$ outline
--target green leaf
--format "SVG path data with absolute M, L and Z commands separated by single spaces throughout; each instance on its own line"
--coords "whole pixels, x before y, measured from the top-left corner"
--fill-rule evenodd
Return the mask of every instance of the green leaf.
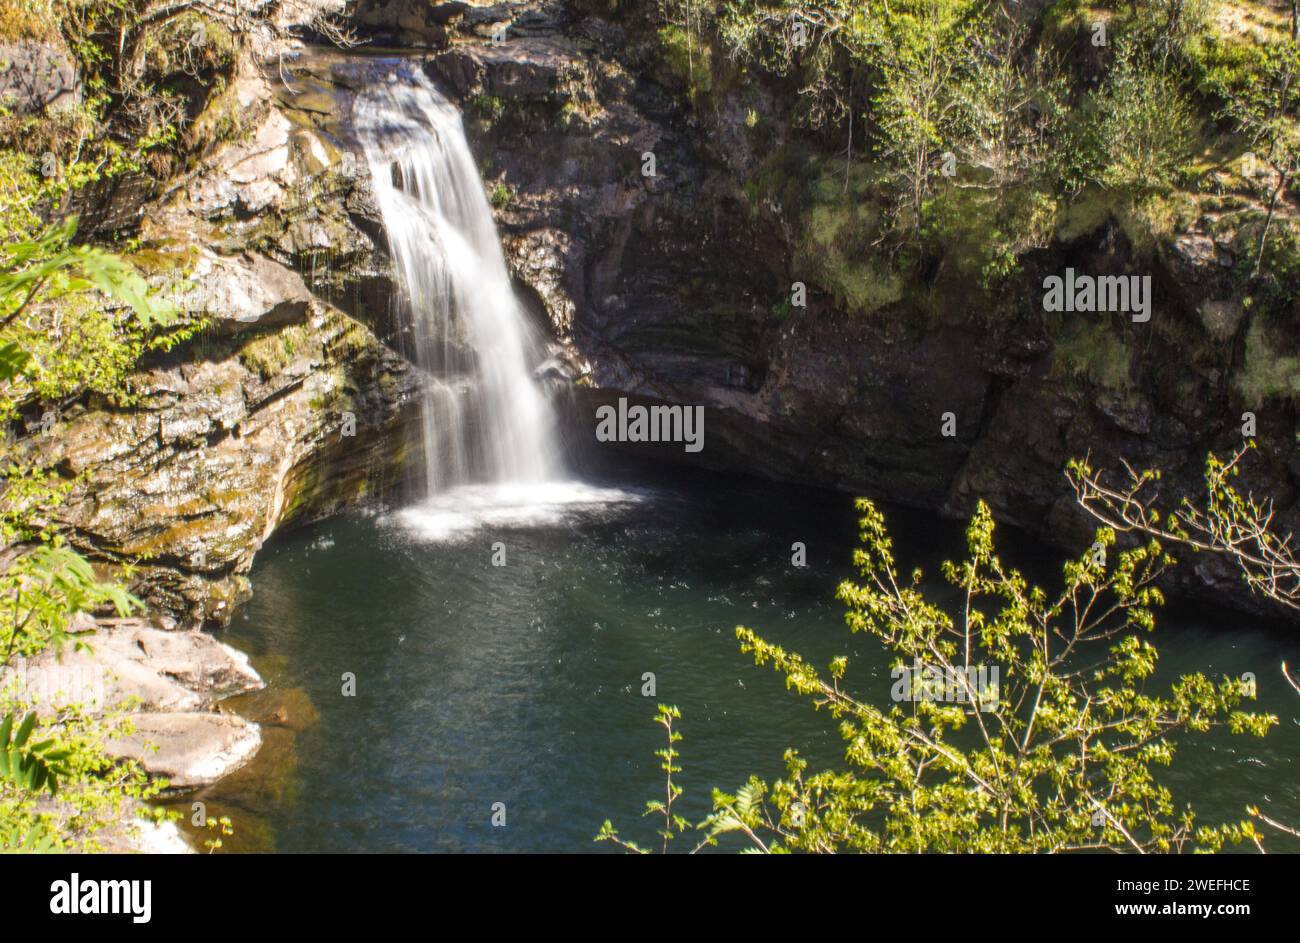
M 14 740 L 14 746 L 21 749 L 24 745 L 35 727 L 37 717 L 35 711 L 29 713 L 22 723 Z
M 21 349 L 13 342 L 7 342 L 0 346 L 0 382 L 8 382 L 23 372 L 30 360 L 30 355 Z
M 76 252 L 77 266 L 88 282 L 106 295 L 130 306 L 145 327 L 154 323 L 165 324 L 174 319 L 175 309 L 170 305 L 151 298 L 149 286 L 133 265 L 116 255 L 89 247 L 80 247 Z

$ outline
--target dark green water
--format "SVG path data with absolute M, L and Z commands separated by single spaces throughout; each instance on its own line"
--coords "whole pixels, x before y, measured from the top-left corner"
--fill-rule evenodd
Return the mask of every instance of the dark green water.
M 637 841 L 652 842 L 654 823 L 640 817 L 644 802 L 663 791 L 654 751 L 662 746 L 662 731 L 651 722 L 657 700 L 681 707 L 683 812 L 694 821 L 708 810 L 709 787 L 736 788 L 749 774 L 778 775 L 784 749 L 795 744 L 817 765 L 838 762 L 841 744 L 826 718 L 739 652 L 733 627 L 744 623 L 819 663 L 847 652 L 853 688 L 888 695 L 890 679 L 883 651 L 871 638 L 849 636 L 832 591 L 848 575 L 856 533 L 852 501 L 843 496 L 753 482 L 679 476 L 620 485 L 634 501 L 562 507 L 529 522 L 487 501 L 471 521 L 462 517 L 472 493 L 448 512 L 410 520 L 357 514 L 279 538 L 264 550 L 253 573 L 255 596 L 224 637 L 251 655 L 272 689 L 236 705 L 247 716 L 270 721 L 262 754 L 247 770 L 202 795 L 210 812 L 231 815 L 237 832 L 226 848 L 288 852 L 593 850 L 592 837 L 606 817 Z M 1241 818 L 1246 803 L 1258 804 L 1276 818 L 1300 823 L 1300 698 L 1282 687 L 1278 663 L 1300 664 L 1300 644 L 1292 631 L 1202 610 L 1168 612 L 1154 639 L 1162 654 L 1162 672 L 1257 673 L 1261 707 L 1279 714 L 1282 723 L 1263 741 L 1215 734 L 1184 754 L 1162 777 L 1206 822 Z M 934 574 L 937 561 L 960 551 L 960 526 L 915 513 L 890 517 L 906 569 L 918 563 Z M 1021 539 L 1006 554 L 1017 564 L 1043 566 L 1043 552 Z M 808 567 L 791 567 L 791 543 L 807 545 Z M 655 674 L 658 699 L 641 696 L 644 673 Z M 493 804 L 505 805 L 506 827 L 492 827 Z M 345 672 L 356 675 L 356 696 L 341 695 Z M 492 566 L 494 541 L 504 545 L 506 566 Z

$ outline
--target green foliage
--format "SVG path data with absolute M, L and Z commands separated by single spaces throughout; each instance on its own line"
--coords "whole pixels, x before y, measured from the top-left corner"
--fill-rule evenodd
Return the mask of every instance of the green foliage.
M 37 792 L 44 788 L 52 795 L 58 794 L 58 777 L 68 775 L 70 768 L 65 764 L 70 752 L 66 749 L 56 749 L 54 740 L 48 739 L 32 743 L 30 738 L 37 721 L 37 714 L 30 711 L 14 731 L 16 715 L 12 713 L 6 714 L 0 721 L 0 779 L 30 792 Z
M 671 841 L 688 830 L 691 824 L 683 817 L 673 812 L 673 804 L 682 794 L 682 789 L 673 782 L 673 774 L 681 772 L 681 767 L 676 765 L 680 755 L 675 745 L 682 740 L 682 735 L 674 729 L 674 721 L 681 719 L 681 713 L 677 706 L 661 705 L 657 707 L 655 722 L 664 728 L 668 745 L 655 753 L 665 774 L 666 783 L 664 800 L 648 800 L 643 815 L 663 818 L 663 823 L 657 831 L 662 840 L 662 852 L 667 853 Z M 596 837 L 595 841 L 610 841 L 633 853 L 644 854 L 649 852 L 632 842 L 622 839 L 610 821 L 606 819 Z
M 974 49 L 974 35 L 985 26 L 975 16 L 979 5 L 968 0 L 927 0 L 903 5 L 882 20 L 874 64 L 879 73 L 872 109 L 880 132 L 875 148 L 891 167 L 906 191 L 908 208 L 918 228 L 935 173 L 935 157 L 956 134 L 959 110 L 954 99 L 954 89 L 961 86 Z
M 1116 62 L 1096 103 L 1090 130 L 1094 179 L 1106 186 L 1134 192 L 1170 189 L 1177 183 L 1191 154 L 1197 135 L 1197 120 L 1194 109 L 1177 77 L 1151 57 L 1127 42 L 1121 43 Z
M 1286 353 L 1279 349 L 1280 345 L 1264 317 L 1258 316 L 1252 320 L 1246 335 L 1245 365 L 1234 379 L 1234 384 L 1245 402 L 1255 408 L 1260 408 L 1269 400 L 1283 400 L 1300 403 L 1300 352 Z
M 702 102 L 713 91 L 713 64 L 711 47 L 701 44 L 698 36 L 686 27 L 669 25 L 659 29 L 658 38 L 663 54 L 663 61 L 672 79 L 688 92 L 693 101 Z
M 1122 338 L 1105 322 L 1083 317 L 1075 317 L 1067 320 L 1054 344 L 1052 370 L 1059 376 L 1069 376 L 1085 379 L 1104 390 L 1123 391 L 1132 388 L 1131 366 L 1132 354 Z
M 1283 304 L 1288 303 L 1300 294 L 1300 221 L 1292 219 L 1274 219 L 1270 236 L 1264 244 L 1259 269 L 1268 276 L 1259 293 L 1263 298 Z
M 168 335 L 157 330 L 175 323 L 174 307 L 156 298 L 136 269 L 118 256 L 94 247 L 70 245 L 76 220 L 67 220 L 36 237 L 0 247 L 0 419 L 12 418 L 21 404 L 34 395 L 49 401 L 92 389 L 120 402 L 125 400 L 124 377 L 145 350 L 168 343 Z
M 949 186 L 939 188 L 925 206 L 923 234 L 936 245 L 944 246 L 945 256 L 963 276 L 989 289 L 1018 272 L 1021 256 L 1030 249 L 1047 245 L 1053 234 L 1057 203 L 1049 193 L 1032 186 L 997 188 Z
M 721 44 L 742 66 L 757 65 L 773 73 L 796 80 L 800 89 L 800 119 L 810 127 L 819 128 L 842 121 L 851 109 L 850 78 L 872 54 L 880 38 L 880 13 L 870 5 L 851 0 L 820 0 L 770 3 L 763 0 L 720 0 L 713 15 Z M 916 0 L 905 0 L 892 8 L 915 8 Z M 795 42 L 797 31 L 801 31 L 807 42 L 801 46 Z
M 753 777 L 735 793 L 714 792 L 712 814 L 699 824 L 705 847 L 726 834 L 740 834 L 751 849 L 766 852 L 1006 852 L 1219 850 L 1228 841 L 1255 840 L 1250 822 L 1199 826 L 1191 809 L 1179 806 L 1154 773 L 1173 759 L 1176 739 L 1218 727 L 1261 737 L 1278 719 L 1241 709 L 1247 688 L 1236 678 L 1215 682 L 1198 673 L 1178 678 L 1163 694 L 1155 690 L 1156 648 L 1145 638 L 1156 628 L 1152 609 L 1163 601 L 1154 583 L 1171 561 L 1155 541 L 1120 553 L 1113 529 L 1100 529 L 1093 548 L 1063 568 L 1063 587 L 1054 594 L 1032 584 L 996 556 L 992 515 L 981 503 L 967 531 L 967 559 L 942 567 L 954 591 L 952 606 L 933 602 L 918 571 L 901 577 L 883 516 L 869 501 L 860 500 L 863 546 L 854 557 L 863 579 L 839 586 L 850 631 L 872 635 L 888 648 L 895 672 L 922 662 L 959 681 L 957 698 L 916 698 L 887 707 L 851 682 L 849 657 L 835 657 L 824 671 L 743 626 L 735 630 L 743 651 L 784 676 L 787 687 L 829 713 L 845 743 L 844 766 L 815 773 L 795 749 L 786 753 L 786 776 L 770 784 Z M 995 684 L 976 691 L 968 668 L 992 665 L 1001 669 Z M 601 838 L 617 835 L 607 822 Z
M 1201 214 L 1183 195 L 1222 186 L 1221 152 L 1247 139 L 1273 171 L 1269 180 L 1254 179 L 1268 212 L 1257 238 L 1256 269 L 1287 268 L 1288 254 L 1266 252 L 1266 241 L 1290 214 L 1274 210 L 1295 191 L 1296 98 L 1300 97 L 1300 59 L 1279 14 L 1259 15 L 1213 0 L 1060 0 L 1037 12 L 970 0 L 903 0 L 879 5 L 836 0 L 657 0 L 653 17 L 661 51 L 676 72 L 692 71 L 694 84 L 717 82 L 708 97 L 719 100 L 739 90 L 742 108 L 747 73 L 762 70 L 796 92 L 789 117 L 812 132 L 820 154 L 839 151 L 843 182 L 838 205 L 815 194 L 829 173 L 815 157 L 800 172 L 773 154 L 744 186 L 754 212 L 807 206 L 796 237 L 802 264 L 844 305 L 858 311 L 878 309 L 907 291 L 908 281 L 944 262 L 989 289 L 1018 270 L 1021 256 L 1049 240 L 1052 213 L 1066 213 L 1063 228 L 1070 231 L 1081 219 L 1062 198 L 1097 190 L 1140 253 L 1194 224 Z M 727 55 L 733 65 L 724 83 L 719 67 L 701 68 L 710 49 Z M 1108 42 L 1092 44 L 1092 25 L 1106 22 Z M 865 166 L 870 187 L 859 188 L 857 166 Z M 1289 275 L 1278 275 L 1278 294 L 1289 290 Z
M 1242 493 L 1235 483 L 1247 456 L 1257 448 L 1255 439 L 1249 439 L 1226 459 L 1208 453 L 1204 470 L 1204 496 L 1180 494 L 1171 505 L 1160 493 L 1161 471 L 1149 468 L 1141 471 L 1126 466 L 1127 480 L 1113 486 L 1081 459 L 1068 464 L 1067 475 L 1079 506 L 1107 526 L 1202 552 L 1214 553 L 1231 563 L 1254 594 L 1292 611 L 1300 611 L 1300 560 L 1294 552 L 1292 534 L 1277 527 L 1273 500 Z M 1288 682 L 1300 694 L 1300 684 L 1289 675 L 1284 661 L 1281 670 Z
M 0 247 L 0 419 L 10 419 L 32 395 L 65 395 L 107 384 L 116 386 L 149 342 L 148 333 L 173 319 L 171 308 L 156 301 L 136 270 L 116 256 L 96 248 L 70 245 L 76 222 L 69 221 L 38 236 Z M 97 833 L 117 822 L 129 804 L 155 795 L 160 785 L 151 785 L 137 763 L 117 764 L 105 751 L 105 741 L 127 722 L 93 717 L 73 705 L 43 724 L 18 691 L 0 693 L 0 850 L 50 850 L 70 845 L 93 851 Z M 48 518 L 72 485 L 49 473 L 10 462 L 0 496 L 0 541 L 15 552 L 0 579 L 0 669 L 17 656 L 30 656 L 67 642 L 72 616 L 110 606 L 123 617 L 141 605 L 119 583 L 99 579 L 90 562 L 66 546 Z M 41 789 L 61 795 L 57 813 L 36 801 Z M 103 312 L 90 299 L 111 298 L 129 313 Z
M 849 169 L 849 181 L 844 182 L 844 169 L 831 162 L 823 162 L 817 166 L 821 172 L 807 188 L 800 190 L 805 209 L 802 219 L 803 240 L 798 249 L 798 261 L 803 268 L 835 297 L 838 303 L 851 313 L 867 315 L 900 300 L 904 294 L 905 280 L 886 255 L 873 250 L 887 228 L 887 208 L 874 201 L 873 196 L 880 177 L 868 165 L 855 165 Z
M 498 182 L 493 189 L 490 195 L 490 202 L 493 207 L 499 210 L 508 207 L 514 197 L 514 193 L 512 189 L 503 182 Z
M 0 0 L 0 38 L 37 38 L 67 48 L 75 61 L 83 94 L 78 105 L 49 114 L 15 115 L 0 108 L 0 421 L 8 423 L 44 403 L 55 422 L 63 402 L 92 392 L 119 406 L 134 402 L 131 374 L 145 352 L 168 349 L 200 329 L 195 323 L 178 323 L 173 307 L 159 298 L 136 268 L 117 254 L 74 242 L 76 219 L 64 217 L 88 186 L 135 173 L 165 178 L 212 140 L 212 127 L 191 124 L 234 75 L 245 33 L 263 13 L 212 6 L 154 4 L 148 0 Z M 130 720 L 119 714 L 91 715 L 75 704 L 38 717 L 19 690 L 0 691 L 0 714 L 11 718 L 0 730 L 0 850 L 97 850 L 99 833 L 116 826 L 129 808 L 155 795 L 164 783 L 150 783 L 137 763 L 115 761 L 106 750 L 107 741 L 130 732 Z M 89 562 L 66 546 L 53 523 L 54 511 L 76 482 L 45 469 L 7 461 L 0 490 L 0 545 L 10 549 L 0 583 L 0 665 L 66 643 L 73 615 L 109 608 L 124 616 L 141 606 L 119 583 L 99 577 Z M 13 717 L 26 717 L 10 740 Z M 59 791 L 57 803 L 37 791 Z
M 516 99 L 486 94 L 482 94 L 470 98 L 467 103 L 467 109 L 475 116 L 490 123 L 495 123 L 518 112 L 520 106 Z
M 233 824 L 230 818 L 226 816 L 205 819 L 205 827 L 213 833 L 213 837 L 205 839 L 203 843 L 209 854 L 214 853 L 222 848 L 224 844 L 223 838 L 233 836 L 234 832 Z
M 71 616 L 79 612 L 89 612 L 110 604 L 119 616 L 127 616 L 142 604 L 116 583 L 98 579 L 89 561 L 56 541 L 48 545 L 41 545 L 22 555 L 0 576 L 0 641 L 4 645 L 2 666 L 14 655 L 32 655 L 52 645 L 57 649 L 70 639 L 67 630 Z
M 58 796 L 47 789 L 40 793 L 8 780 L 0 780 L 0 853 L 25 850 L 42 852 L 61 851 L 90 852 L 104 851 L 106 836 L 120 837 L 131 828 L 134 817 L 167 786 L 164 780 L 151 781 L 137 762 L 115 759 L 106 749 L 108 741 L 131 735 L 135 731 L 126 707 L 95 715 L 77 705 L 69 705 L 52 713 L 40 713 L 29 739 L 39 744 L 49 743 L 43 754 L 58 757 Z M 21 697 L 0 690 L 0 715 L 29 712 Z
M 302 325 L 290 325 L 253 337 L 241 348 L 238 354 L 241 363 L 258 373 L 261 378 L 268 379 L 278 374 L 291 364 L 300 353 L 310 333 Z
M 1260 158 L 1271 171 L 1271 177 L 1261 196 L 1267 203 L 1267 216 L 1257 241 L 1254 271 L 1258 271 L 1265 258 L 1267 239 L 1280 198 L 1293 187 L 1300 172 L 1300 42 L 1293 38 L 1263 46 L 1258 58 L 1258 68 L 1247 74 L 1237 95 L 1230 99 L 1225 111 L 1239 123 Z
M 93 288 L 133 309 L 142 326 L 170 321 L 174 314 L 173 307 L 154 298 L 141 275 L 119 256 L 90 246 L 71 246 L 70 242 L 76 230 L 76 221 L 74 217 L 54 226 L 37 238 L 5 245 L 0 252 L 0 316 L 6 323 L 13 320 L 38 292 L 43 291 L 46 300 Z
M 68 848 L 86 851 L 100 850 L 99 833 L 119 827 L 130 807 L 156 796 L 166 783 L 151 783 L 137 762 L 120 762 L 107 752 L 106 741 L 131 733 L 130 720 L 120 711 L 98 717 L 75 703 L 39 717 L 35 707 L 47 712 L 50 706 L 30 704 L 20 688 L 0 690 L 0 833 L 0 851 L 25 850 L 47 851 Z M 119 584 L 99 580 L 87 560 L 63 546 L 55 535 L 48 542 L 21 554 L 0 577 L 0 642 L 4 645 L 1 669 L 15 656 L 31 656 L 50 646 L 59 647 L 69 640 L 68 627 L 72 615 L 110 605 L 122 616 L 140 606 Z M 37 795 L 43 789 L 60 800 L 55 805 Z M 14 732 L 15 717 L 26 715 Z
M 61 850 L 57 836 L 47 824 L 39 822 L 34 824 L 20 823 L 0 819 L 0 854 L 47 854 L 56 853 Z
M 154 3 L 149 0 L 55 0 L 51 10 L 63 39 L 77 61 L 87 95 L 89 112 L 108 132 L 96 136 L 96 145 L 118 155 L 131 170 L 147 167 L 160 176 L 177 167 L 186 150 L 183 132 L 212 96 L 223 90 L 237 68 L 239 38 L 233 24 L 239 20 L 248 31 L 260 14 L 247 11 L 240 15 L 226 13 L 218 6 Z
M 54 18 L 52 11 L 53 0 L 0 0 L 0 42 L 9 42 L 21 40 L 42 40 L 47 41 L 55 37 Z

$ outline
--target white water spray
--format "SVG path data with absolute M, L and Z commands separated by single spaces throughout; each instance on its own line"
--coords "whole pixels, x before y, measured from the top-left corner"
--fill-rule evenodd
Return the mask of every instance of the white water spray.
M 549 481 L 559 468 L 553 411 L 531 373 L 539 344 L 514 294 L 481 179 L 468 146 L 459 114 L 417 67 L 407 65 L 359 95 L 354 106 L 355 123 L 368 162 L 399 283 L 407 352 L 430 379 L 423 406 L 423 435 L 429 496 L 469 482 L 525 484 Z

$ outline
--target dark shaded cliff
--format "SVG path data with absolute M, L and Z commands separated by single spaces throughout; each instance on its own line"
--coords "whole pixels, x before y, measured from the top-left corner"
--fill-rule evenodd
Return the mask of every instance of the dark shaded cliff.
M 1251 229 L 1243 222 L 1250 203 L 1230 179 L 1216 196 L 1198 196 L 1155 236 L 1106 193 L 1093 190 L 1054 210 L 1047 238 L 1023 251 L 1014 274 L 991 283 L 972 274 L 968 246 L 956 243 L 902 275 L 860 238 L 875 195 L 868 171 L 847 171 L 824 140 L 794 126 L 781 82 L 712 62 L 707 91 L 685 76 L 640 6 L 609 17 L 571 4 L 363 4 L 352 20 L 373 42 L 346 54 L 308 45 L 253 68 L 206 107 L 222 141 L 141 208 L 131 226 L 158 280 L 181 271 L 192 286 L 183 303 L 213 323 L 201 338 L 145 366 L 142 405 L 122 412 L 87 400 L 23 442 L 25 452 L 83 477 L 62 513 L 80 546 L 115 559 L 147 561 L 138 584 L 153 604 L 192 621 L 223 621 L 257 550 L 273 531 L 391 491 L 417 472 L 409 425 L 420 382 L 400 356 L 388 305 L 393 288 L 382 232 L 349 123 L 352 96 L 382 55 L 413 56 L 462 107 L 519 292 L 553 337 L 552 352 L 577 393 L 571 438 L 595 448 L 593 409 L 620 396 L 706 405 L 706 447 L 699 455 L 659 447 L 652 456 L 835 489 L 962 515 L 984 498 L 1001 518 L 1072 549 L 1090 529 L 1062 475 L 1066 461 L 1091 452 L 1094 465 L 1162 466 L 1169 491 L 1196 489 L 1206 453 L 1239 445 L 1244 411 L 1257 414 L 1259 447 L 1247 471 L 1247 487 L 1274 497 L 1282 524 L 1296 521 L 1296 365 L 1286 328 L 1296 300 L 1256 304 L 1233 273 Z M 1150 274 L 1155 288 L 1151 319 L 1044 312 L 1042 279 L 1070 268 L 1094 274 Z M 1210 559 L 1181 573 L 1189 588 L 1218 594 L 1229 573 Z M 790 305 L 793 283 L 807 285 L 807 307 Z M 955 436 L 941 433 L 945 413 L 955 418 Z M 654 154 L 655 175 L 643 174 L 645 154 Z

